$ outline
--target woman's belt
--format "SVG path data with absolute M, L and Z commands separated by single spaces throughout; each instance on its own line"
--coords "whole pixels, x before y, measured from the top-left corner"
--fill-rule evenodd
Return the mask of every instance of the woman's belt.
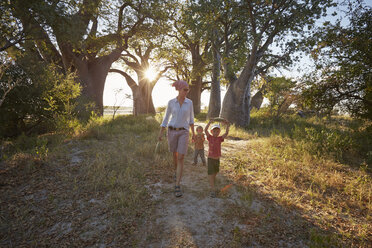
M 179 128 L 174 128 L 176 127 L 169 126 L 169 129 L 172 130 L 177 130 L 175 131 L 182 130 L 187 130 L 183 127 Z

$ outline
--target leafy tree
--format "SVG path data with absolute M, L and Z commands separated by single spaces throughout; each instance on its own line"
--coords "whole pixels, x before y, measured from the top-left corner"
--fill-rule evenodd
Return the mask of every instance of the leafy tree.
M 372 8 L 361 3 L 352 6 L 348 13 L 349 25 L 343 26 L 340 19 L 334 24 L 326 23 L 317 32 L 316 40 L 312 40 L 312 54 L 317 66 L 318 73 L 314 72 L 306 78 L 303 95 L 303 101 L 308 108 L 312 108 L 318 111 L 330 113 L 336 105 L 342 110 L 356 116 L 372 119 L 372 30 Z
M 296 97 L 293 91 L 295 86 L 296 86 L 296 82 L 290 79 L 283 77 L 268 77 L 267 80 L 264 97 L 266 97 L 269 101 L 269 109 L 272 116 L 278 117 L 286 111 Z
M 122 54 L 122 59 L 129 69 L 133 70 L 137 76 L 138 82 L 128 73 L 122 70 L 116 69 L 111 69 L 110 72 L 115 72 L 121 74 L 125 79 L 129 87 L 131 88 L 133 97 L 133 115 L 146 114 L 155 114 L 155 108 L 153 103 L 152 94 L 153 89 L 156 84 L 160 78 L 169 68 L 167 65 L 163 70 L 156 72 L 155 71 L 156 75 L 152 75 L 152 78 L 149 78 L 147 74 L 149 69 L 152 68 L 150 59 L 151 53 L 154 49 L 153 43 L 143 47 L 147 47 L 145 51 L 141 51 L 143 46 L 142 42 L 136 42 L 138 47 L 134 49 L 135 54 L 130 53 L 127 49 L 126 52 Z
M 175 39 L 179 43 L 171 47 L 172 53 L 177 50 L 184 54 L 184 50 L 188 52 L 188 56 L 181 56 L 187 61 L 185 62 L 179 61 L 180 56 L 171 54 L 169 60 L 175 62 L 180 62 L 180 64 L 175 64 L 176 72 L 180 72 L 188 78 L 183 78 L 190 81 L 190 90 L 188 97 L 192 100 L 195 114 L 200 113 L 201 105 L 201 94 L 207 83 L 202 81 L 205 75 L 206 75 L 208 62 L 207 61 L 207 54 L 211 45 L 209 41 L 206 37 L 206 32 L 203 28 L 200 22 L 202 18 L 199 9 L 199 5 L 193 1 L 188 1 L 185 3 L 180 3 L 175 5 L 176 13 L 171 20 L 174 27 L 173 31 L 167 35 Z
M 157 13 L 153 15 L 153 21 L 149 24 L 143 24 L 148 27 L 137 33 L 129 43 L 128 48 L 121 55 L 121 60 L 125 66 L 125 70 L 111 69 L 110 72 L 117 72 L 124 76 L 125 79 L 132 91 L 133 99 L 133 115 L 146 114 L 155 114 L 155 109 L 153 104 L 152 93 L 154 87 L 158 81 L 162 76 L 170 67 L 169 65 L 165 65 L 164 53 L 162 52 L 162 48 L 165 41 L 164 35 L 169 32 L 170 26 L 168 20 L 169 15 L 171 15 L 172 8 L 165 8 L 165 9 Z M 136 81 L 133 76 L 127 71 L 134 71 L 137 77 Z M 168 2 L 164 4 L 168 6 Z M 152 72 L 152 76 L 148 74 Z
M 207 62 L 212 64 L 210 72 L 211 76 L 210 92 L 211 92 L 209 104 L 208 115 L 210 117 L 215 117 L 219 116 L 221 108 L 221 103 L 220 84 L 223 83 L 225 84 L 229 81 L 228 78 L 241 69 L 243 60 L 242 54 L 245 54 L 246 40 L 243 34 L 247 32 L 243 30 L 242 20 L 244 22 L 243 17 L 236 3 L 232 1 L 222 0 L 202 0 L 197 2 L 198 4 L 195 11 L 199 14 L 200 18 L 199 29 L 203 29 L 206 34 L 206 39 L 208 39 L 211 44 L 211 50 L 208 54 L 209 56 Z M 224 71 L 224 77 L 221 76 L 221 71 Z
M 145 1 L 139 0 L 107 2 L 99 0 L 65 1 L 30 0 L 31 1 L 12 0 L 5 6 L 10 16 L 20 23 L 21 29 L 30 31 L 25 42 L 19 42 L 19 46 L 13 46 L 5 51 L 11 56 L 20 51 L 34 54 L 35 59 L 59 65 L 65 73 L 70 71 L 76 73 L 78 82 L 83 86 L 82 93 L 86 98 L 95 102 L 98 112 L 103 113 L 103 93 L 105 80 L 112 63 L 120 57 L 122 51 L 128 48 L 128 42 L 135 34 L 144 28 L 148 28 L 151 23 L 151 16 L 159 10 L 161 1 Z M 7 32 L 11 34 L 15 32 Z
M 246 27 L 247 33 L 241 34 L 247 36 L 247 49 L 245 65 L 238 77 L 231 75 L 228 89 L 222 105 L 221 115 L 231 122 L 241 126 L 248 126 L 250 119 L 250 110 L 249 106 L 251 98 L 251 83 L 256 76 L 274 66 L 278 65 L 279 63 L 283 66 L 288 65 L 292 60 L 291 56 L 299 47 L 300 40 L 298 36 L 304 34 L 307 28 L 311 28 L 314 24 L 316 19 L 320 17 L 325 12 L 327 7 L 332 5 L 332 0 L 298 1 L 282 0 L 284 1 L 234 1 L 242 11 L 244 10 L 246 21 Z M 274 44 L 281 49 L 278 52 L 273 49 Z

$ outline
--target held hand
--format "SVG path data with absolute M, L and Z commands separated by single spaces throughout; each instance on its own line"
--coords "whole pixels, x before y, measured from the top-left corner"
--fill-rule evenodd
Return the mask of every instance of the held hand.
M 159 135 L 158 137 L 158 141 L 162 141 L 162 135 Z

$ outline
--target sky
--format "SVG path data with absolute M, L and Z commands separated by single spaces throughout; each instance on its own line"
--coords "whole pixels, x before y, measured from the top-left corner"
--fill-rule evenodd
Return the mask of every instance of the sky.
M 131 94 L 131 90 L 127 84 L 123 76 L 122 76 L 117 73 L 109 73 L 106 82 L 104 93 L 104 106 L 114 106 L 112 105 L 120 106 L 133 106 L 133 100 L 126 98 L 126 94 Z M 154 105 L 157 109 L 157 107 L 166 106 L 169 100 L 176 97 L 178 93 L 175 89 L 171 86 L 172 82 L 164 78 L 161 78 L 154 87 L 152 97 L 153 95 L 153 99 Z M 209 104 L 209 92 L 206 90 L 202 93 L 201 100 L 202 109 Z M 120 88 L 124 89 L 117 95 L 115 100 L 115 91 Z M 225 89 L 222 89 L 221 95 L 223 97 L 226 91 Z M 114 103 L 116 99 L 116 104 Z

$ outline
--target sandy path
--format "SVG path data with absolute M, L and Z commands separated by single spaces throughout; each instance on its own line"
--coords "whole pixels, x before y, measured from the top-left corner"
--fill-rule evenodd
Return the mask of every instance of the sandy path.
M 221 170 L 217 177 L 216 187 L 220 189 L 227 185 L 232 184 L 228 191 L 219 194 L 218 198 L 209 198 L 209 192 L 207 174 L 207 168 L 202 166 L 200 160 L 198 166 L 192 166 L 192 154 L 187 154 L 181 186 L 184 197 L 176 198 L 173 193 L 174 189 L 174 178 L 170 175 L 157 183 L 149 182 L 147 187 L 155 203 L 155 213 L 151 218 L 146 220 L 140 231 L 138 247 L 276 247 L 308 247 L 308 241 L 309 224 L 294 211 L 279 205 L 268 196 L 250 188 L 233 184 L 225 174 L 224 160 L 247 147 L 250 141 L 226 139 L 222 146 Z M 204 149 L 208 151 L 208 144 Z
M 186 158 L 181 186 L 183 193 L 182 198 L 176 198 L 173 193 L 174 189 L 174 179 L 168 178 L 163 181 L 148 185 L 148 187 L 154 200 L 158 202 L 158 206 L 155 215 L 145 223 L 144 234 L 140 247 L 225 247 L 231 240 L 231 230 L 240 225 L 236 221 L 232 220 L 228 221 L 224 216 L 226 210 L 229 204 L 236 204 L 239 199 L 239 194 L 234 186 L 230 187 L 227 195 L 221 195 L 217 198 L 209 198 L 209 192 L 206 166 L 202 166 L 200 160 L 197 166 L 192 166 L 192 155 L 189 154 Z M 217 178 L 217 188 L 221 188 L 230 183 L 228 180 L 221 172 Z M 248 141 L 228 141 L 225 143 L 237 142 L 241 145 Z M 228 148 L 221 151 L 226 154 L 233 148 Z M 208 147 L 206 144 L 206 152 Z

